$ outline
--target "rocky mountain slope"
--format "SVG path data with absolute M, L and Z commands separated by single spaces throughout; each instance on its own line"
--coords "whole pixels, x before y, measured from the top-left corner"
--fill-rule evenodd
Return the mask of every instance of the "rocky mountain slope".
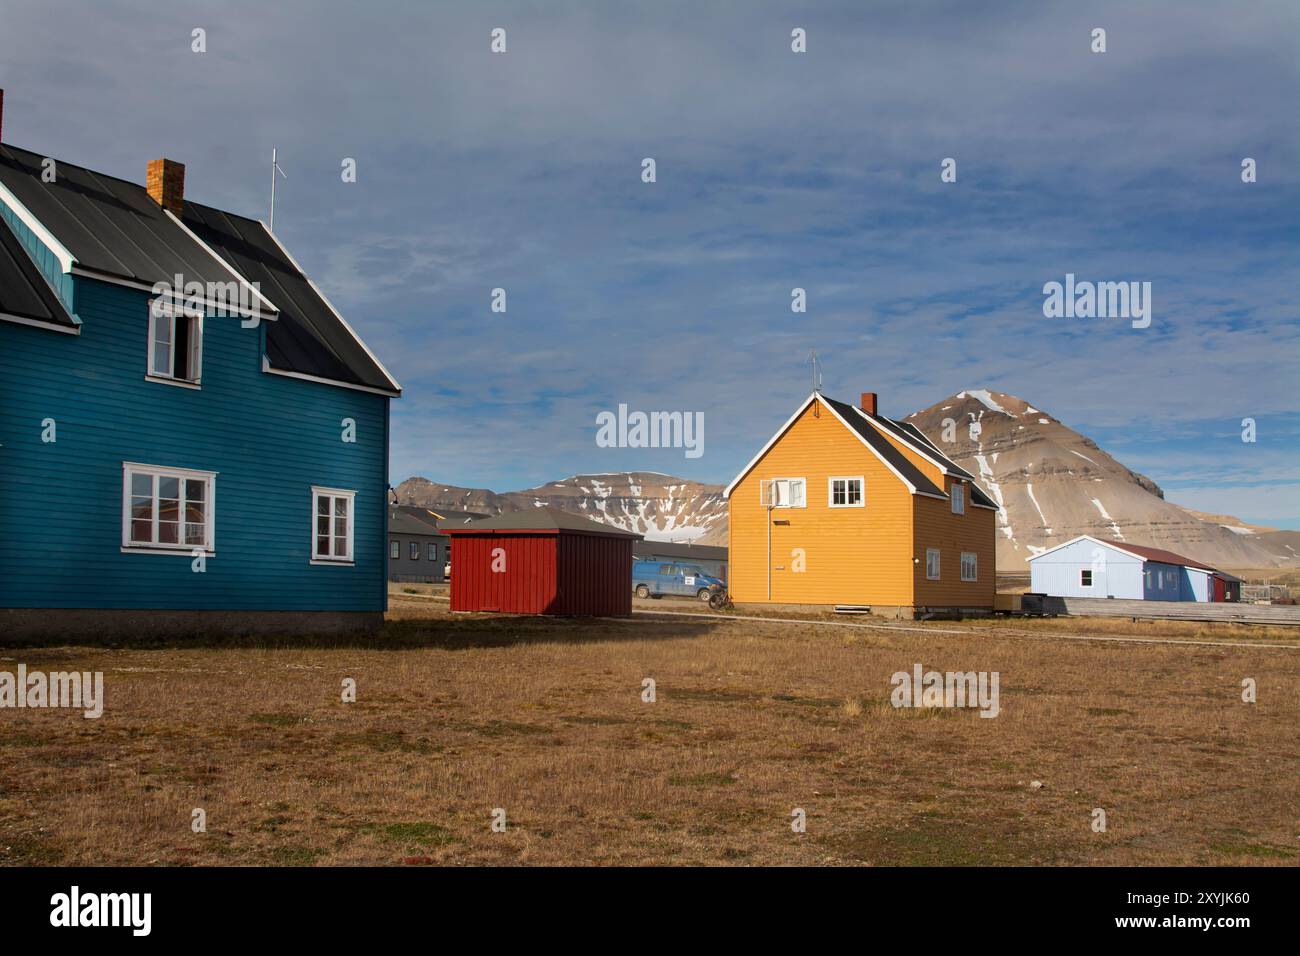
M 545 506 L 555 507 L 660 540 L 691 541 L 704 544 L 726 544 L 726 503 L 721 496 L 722 487 L 650 472 L 578 475 L 530 489 L 499 494 L 488 490 L 442 485 L 417 476 L 404 481 L 396 489 L 400 503 L 418 505 L 438 511 L 473 511 L 493 515 Z
M 1219 567 L 1274 567 L 1282 558 L 1275 550 L 1261 545 L 1255 532 L 1244 534 L 1165 500 L 1163 492 L 1152 480 L 1122 465 L 1096 443 L 1014 395 L 969 389 L 907 417 L 956 462 L 976 477 L 985 491 L 999 504 L 997 569 L 1008 572 L 1025 571 L 1028 556 L 1083 534 L 1164 548 Z

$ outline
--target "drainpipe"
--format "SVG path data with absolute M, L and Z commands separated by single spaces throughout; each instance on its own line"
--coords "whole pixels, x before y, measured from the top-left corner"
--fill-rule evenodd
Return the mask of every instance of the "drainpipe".
M 770 602 L 772 598 L 772 580 L 771 551 L 772 529 L 772 521 L 771 517 L 773 506 L 769 504 L 767 508 L 767 600 Z

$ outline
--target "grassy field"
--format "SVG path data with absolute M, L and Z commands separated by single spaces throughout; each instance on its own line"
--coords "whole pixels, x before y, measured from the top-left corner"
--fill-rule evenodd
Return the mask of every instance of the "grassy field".
M 1118 642 L 1119 637 L 1300 645 L 1297 635 L 1239 626 L 1094 622 L 935 623 L 905 630 L 792 623 L 640 615 L 626 621 L 573 622 L 449 614 L 435 599 L 397 591 L 385 634 L 373 638 L 0 649 L 0 669 L 103 670 L 108 704 L 101 720 L 59 710 L 0 710 L 0 864 L 1192 864 L 1263 865 L 1300 863 L 1299 649 Z M 1001 715 L 982 720 L 974 710 L 892 708 L 889 675 L 918 663 L 943 671 L 999 671 Z M 646 610 L 696 612 L 691 601 L 640 604 Z M 1245 676 L 1258 682 L 1258 703 L 1240 700 Z M 356 703 L 339 699 L 344 678 L 357 681 Z M 207 833 L 191 832 L 193 809 L 206 811 Z M 807 833 L 791 831 L 793 809 L 806 810 Z M 1092 832 L 1092 810 L 1106 810 L 1107 832 Z M 493 808 L 505 809 L 506 832 L 491 831 Z M 641 700 L 644 678 L 656 681 L 657 701 Z

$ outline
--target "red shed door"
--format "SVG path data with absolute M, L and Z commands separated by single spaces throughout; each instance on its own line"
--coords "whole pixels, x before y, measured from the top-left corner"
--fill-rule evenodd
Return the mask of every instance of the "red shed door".
M 1216 575 L 1213 578 L 1214 589 L 1213 602 L 1226 602 L 1226 583 L 1224 579 Z

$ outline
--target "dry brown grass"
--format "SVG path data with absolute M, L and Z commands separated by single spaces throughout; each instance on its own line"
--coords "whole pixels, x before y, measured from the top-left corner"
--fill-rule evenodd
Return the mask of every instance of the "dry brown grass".
M 1299 861 L 1300 760 L 1296 751 L 1300 650 L 1074 642 L 1052 639 L 1049 626 L 1011 634 L 995 623 L 950 633 L 829 628 L 812 625 L 653 618 L 583 622 L 450 615 L 434 603 L 398 597 L 383 638 L 226 642 L 217 646 L 135 646 L 0 650 L 0 668 L 104 670 L 108 709 L 98 722 L 64 711 L 0 710 L 0 863 L 159 864 L 1294 864 Z M 896 710 L 888 704 L 890 674 L 918 663 L 941 670 L 1000 671 L 1002 713 L 990 721 L 972 711 Z M 794 834 L 788 824 L 795 807 L 807 810 L 807 834 Z M 357 679 L 358 703 L 340 703 L 340 681 Z M 1258 681 L 1259 703 L 1240 702 L 1243 677 Z M 1107 809 L 1108 833 L 1090 830 L 1092 808 Z M 191 810 L 207 811 L 207 834 L 190 832 Z M 494 807 L 507 810 L 507 832 L 489 830 Z M 657 702 L 640 700 L 645 677 L 657 681 Z

